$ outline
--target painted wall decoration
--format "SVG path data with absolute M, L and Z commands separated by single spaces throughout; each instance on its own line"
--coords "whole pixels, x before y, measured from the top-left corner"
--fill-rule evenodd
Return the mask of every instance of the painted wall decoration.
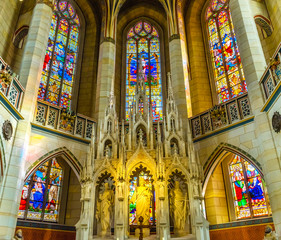
M 143 71 L 145 77 L 146 91 L 148 98 L 152 108 L 153 120 L 156 121 L 164 119 L 163 118 L 162 84 L 161 69 L 160 46 L 159 34 L 153 25 L 145 21 L 140 21 L 133 27 L 129 31 L 127 35 L 126 65 L 126 119 L 128 122 L 130 115 L 130 111 L 135 101 L 134 97 L 135 95 L 135 88 L 137 81 L 137 72 L 140 67 L 138 64 L 142 63 L 141 67 Z
M 223 103 L 244 93 L 247 92 L 247 86 L 245 80 L 242 64 L 232 21 L 231 15 L 228 4 L 228 0 L 213 0 L 207 9 L 206 18 L 208 29 L 208 37 L 215 83 L 218 99 L 218 103 Z
M 69 109 L 71 105 L 72 91 L 77 64 L 78 47 L 79 37 L 80 20 L 73 6 L 67 1 L 60 0 L 55 3 L 55 10 L 52 19 L 51 28 L 49 34 L 48 43 L 45 56 L 38 95 L 38 100 L 42 100 L 61 107 Z

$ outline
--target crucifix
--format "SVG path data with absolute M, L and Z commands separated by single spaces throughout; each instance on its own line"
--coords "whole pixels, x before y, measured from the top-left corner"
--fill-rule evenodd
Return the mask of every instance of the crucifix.
M 140 229 L 139 240 L 143 240 L 143 228 L 151 228 L 151 225 L 144 225 L 142 224 L 144 220 L 144 219 L 141 215 L 139 218 L 140 225 L 132 225 L 131 227 L 135 228 L 135 229 L 139 228 Z

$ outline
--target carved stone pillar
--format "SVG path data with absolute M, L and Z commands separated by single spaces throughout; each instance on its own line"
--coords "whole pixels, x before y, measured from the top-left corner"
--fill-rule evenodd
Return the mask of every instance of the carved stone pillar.
M 125 181 L 122 179 L 118 181 L 117 185 L 115 203 L 116 201 L 115 214 L 115 231 L 116 239 L 123 240 L 124 240 L 126 235 L 125 230 L 125 220 L 126 222 L 125 213 L 125 200 L 124 202 L 125 196 Z
M 281 221 L 280 217 L 281 213 L 280 203 L 281 195 L 281 185 L 280 181 L 281 177 L 280 161 L 277 153 L 272 135 L 270 124 L 270 121 L 265 113 L 261 112 L 261 110 L 264 104 L 261 89 L 259 85 L 259 81 L 265 70 L 266 65 L 261 44 L 253 17 L 251 13 L 250 0 L 230 0 L 230 8 L 237 40 L 245 75 L 245 79 L 247 83 L 252 112 L 255 116 L 255 134 L 258 138 L 259 149 L 260 153 L 257 159 L 261 164 L 268 191 L 268 194 L 271 206 L 273 219 L 276 231 L 278 235 L 281 235 Z
M 7 175 L 4 184 L 3 197 L 1 201 L 0 212 L 0 220 L 1 224 L 0 231 L 0 239 L 11 239 L 14 235 L 14 231 L 16 226 L 19 204 L 25 173 L 25 169 L 26 155 L 30 137 L 31 128 L 30 123 L 33 119 L 37 100 L 37 96 L 40 80 L 44 57 L 46 49 L 51 22 L 52 14 L 52 3 L 43 1 L 42 2 L 38 2 L 34 9 L 23 57 L 20 74 L 20 80 L 25 89 L 25 93 L 21 110 L 24 120 L 19 121 L 17 127 L 15 134 L 15 138 L 11 156 L 9 162 Z
M 76 240 L 87 240 L 91 238 L 93 233 L 92 230 L 93 222 L 92 220 L 94 216 L 93 215 L 93 210 L 91 202 L 92 191 L 93 187 L 92 184 L 93 183 L 89 180 L 82 183 L 81 198 L 82 206 L 80 219 L 76 225 Z
M 157 221 L 158 233 L 157 231 L 158 239 L 165 240 L 169 239 L 170 234 L 169 219 L 169 214 L 168 197 L 166 197 L 168 194 L 167 187 L 164 180 L 160 180 L 157 182 L 158 192 L 158 197 L 159 205 L 158 203 L 159 208 L 158 217 L 159 221 Z

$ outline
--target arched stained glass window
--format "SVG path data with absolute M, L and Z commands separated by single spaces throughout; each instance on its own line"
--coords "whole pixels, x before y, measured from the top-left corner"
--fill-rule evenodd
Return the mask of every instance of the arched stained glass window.
M 235 156 L 229 165 L 229 170 L 232 189 L 234 200 L 235 213 L 237 219 L 242 219 L 254 217 L 268 216 L 271 212 L 270 206 L 267 200 L 266 188 L 263 180 L 260 174 L 256 168 L 251 164 L 237 155 Z
M 157 31 L 154 26 L 149 23 L 145 21 L 140 21 L 133 27 L 129 31 L 127 35 L 126 65 L 126 120 L 129 120 L 130 115 L 130 111 L 135 101 L 135 91 L 137 80 L 137 72 L 139 68 L 138 64 L 141 62 L 142 64 L 141 68 L 145 74 L 145 78 L 146 92 L 150 104 L 152 109 L 153 119 L 154 121 L 163 120 L 162 86 L 161 73 L 160 44 L 159 35 Z
M 235 34 L 228 4 L 228 0 L 212 0 L 210 5 L 207 10 L 206 14 L 206 18 L 208 29 L 208 33 L 209 45 L 211 53 L 213 71 L 219 103 L 223 103 L 244 93 L 247 92 L 247 86 L 245 80 L 244 74 Z
M 62 0 L 58 0 L 55 5 L 55 10 L 52 19 L 51 27 L 48 40 L 48 44 L 44 61 L 40 85 L 38 95 L 38 99 L 39 99 L 64 108 L 70 108 L 71 104 L 73 83 L 76 70 L 78 50 L 78 48 L 80 21 L 78 16 L 75 11 L 74 7 L 67 1 Z
M 19 210 L 18 214 L 18 218 L 23 219 L 44 221 L 53 222 L 58 222 L 60 203 L 62 184 L 64 173 L 63 169 L 56 159 L 56 157 L 47 161 L 43 164 L 38 167 L 34 174 L 29 177 L 25 183 L 22 192 Z

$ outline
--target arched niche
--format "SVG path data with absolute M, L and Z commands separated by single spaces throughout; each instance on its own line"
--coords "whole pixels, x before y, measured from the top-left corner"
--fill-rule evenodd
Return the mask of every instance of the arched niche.
M 102 232 L 102 221 L 104 221 L 104 214 L 108 213 L 107 219 L 110 226 L 109 229 L 110 227 L 109 233 L 106 235 L 110 235 L 114 234 L 114 220 L 115 222 L 114 215 L 115 217 L 114 210 L 114 199 L 113 195 L 115 194 L 115 183 L 114 176 L 109 172 L 105 170 L 105 171 L 101 172 L 97 178 L 96 182 L 95 197 L 95 204 L 94 215 L 95 217 L 94 222 L 94 226 L 93 235 L 97 235 L 101 236 L 103 234 L 107 234 Z M 107 197 L 107 199 L 103 200 L 103 195 L 106 190 L 107 192 L 107 190 L 111 191 L 112 197 L 110 197 L 110 202 Z

